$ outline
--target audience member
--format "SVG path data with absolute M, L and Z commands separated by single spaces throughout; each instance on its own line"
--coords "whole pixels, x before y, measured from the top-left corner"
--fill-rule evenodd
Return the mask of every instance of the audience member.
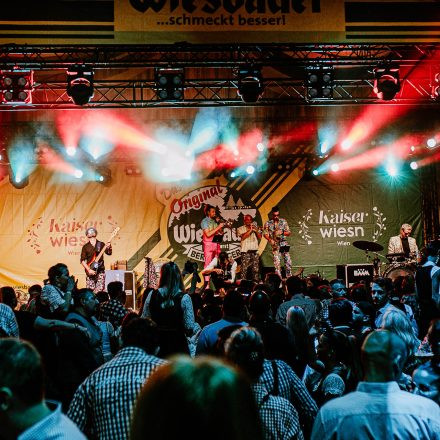
M 319 406 L 332 399 L 343 395 L 346 391 L 350 370 L 352 354 L 350 344 L 347 336 L 340 332 L 332 329 L 328 329 L 320 336 L 317 351 L 318 360 L 322 363 L 321 371 L 314 371 L 304 379 L 309 391 Z
M 371 292 L 373 303 L 376 309 L 376 313 L 375 324 L 376 328 L 380 328 L 382 322 L 383 316 L 388 309 L 393 308 L 398 308 L 404 312 L 408 317 L 413 328 L 416 336 L 418 335 L 418 329 L 412 309 L 407 304 L 400 303 L 400 299 L 395 297 L 393 293 L 393 284 L 391 279 L 378 277 L 373 280 L 371 287 Z
M 365 374 L 364 381 L 359 383 L 356 391 L 326 403 L 321 409 L 315 422 L 312 435 L 312 440 L 323 440 L 330 439 L 334 440 L 371 439 L 407 439 L 432 440 L 440 438 L 440 409 L 438 405 L 428 399 L 401 390 L 395 380 L 400 376 L 407 354 L 405 343 L 396 335 L 386 330 L 378 330 L 370 334 L 366 339 L 362 348 L 362 357 Z
M 277 322 L 285 326 L 286 326 L 286 318 L 288 309 L 293 306 L 300 306 L 304 311 L 309 329 L 311 328 L 315 321 L 317 313 L 317 306 L 315 301 L 305 296 L 306 288 L 306 283 L 300 278 L 296 276 L 292 276 L 287 279 L 286 284 L 288 296 L 290 299 L 279 306 L 276 316 Z
M 278 359 L 283 360 L 293 367 L 295 364 L 295 347 L 292 342 L 289 331 L 286 327 L 274 321 L 272 317 L 270 298 L 265 292 L 258 290 L 251 295 L 249 302 L 249 309 L 250 313 L 249 324 L 258 330 L 263 339 L 266 359 Z
M 164 358 L 176 353 L 190 354 L 187 337 L 190 337 L 200 330 L 200 326 L 195 322 L 193 308 L 190 296 L 185 291 L 180 270 L 174 262 L 167 262 L 161 268 L 161 274 L 159 284 L 159 288 L 150 292 L 145 301 L 142 317 L 150 317 L 157 323 L 158 327 L 160 343 L 160 349 L 159 356 Z
M 48 316 L 43 317 L 53 317 L 53 315 L 57 315 L 63 317 L 68 313 L 72 302 L 72 294 L 76 284 L 73 276 L 69 276 L 69 271 L 66 265 L 61 262 L 50 268 L 48 272 L 48 280 L 42 289 L 40 300 L 41 307 L 39 314 L 43 313 Z
M 287 327 L 289 330 L 291 335 L 296 357 L 294 369 L 296 374 L 301 378 L 303 377 L 307 366 L 309 366 L 315 369 L 320 369 L 316 362 L 317 358 L 314 343 L 314 337 L 310 333 L 305 316 L 304 310 L 298 306 L 293 306 L 288 309 L 287 316 Z
M 61 413 L 61 404 L 44 400 L 44 374 L 40 355 L 29 343 L 10 338 L 0 340 L 0 418 L 1 432 L 0 437 L 5 440 L 32 440 L 36 439 L 71 440 L 85 440 L 86 438 L 79 430 L 66 416 Z
M 126 301 L 126 294 L 123 288 L 123 283 L 119 281 L 113 281 L 108 284 L 107 289 L 109 300 L 101 304 L 99 308 L 99 316 L 101 321 L 109 321 L 115 329 L 116 328 L 121 325 L 123 319 L 128 312 L 124 305 Z
M 263 340 L 257 330 L 251 327 L 243 327 L 231 333 L 232 334 L 225 344 L 225 353 L 227 358 L 234 364 L 248 377 L 252 384 L 252 388 L 259 412 L 260 418 L 263 428 L 264 438 L 268 439 L 304 439 L 300 426 L 297 412 L 287 399 L 273 395 L 258 381 L 263 371 L 264 355 L 264 351 Z
M 261 440 L 263 436 L 257 407 L 248 381 L 235 370 L 216 359 L 202 357 L 194 360 L 181 356 L 168 365 L 162 366 L 151 376 L 142 390 L 135 408 L 130 438 L 132 440 L 189 438 L 193 440 Z
M 237 324 L 241 326 L 247 325 L 247 322 L 243 321 L 244 311 L 244 301 L 242 296 L 237 290 L 229 290 L 224 298 L 223 307 L 223 315 L 222 319 L 204 327 L 201 331 L 197 342 L 196 353 L 197 355 L 204 354 L 211 354 L 216 346 L 218 333 L 221 329 L 228 326 Z
M 103 365 L 86 378 L 75 393 L 67 414 L 78 426 L 88 438 L 98 438 L 102 440 L 124 439 L 128 438 L 134 403 L 142 386 L 154 370 L 167 362 L 156 357 L 159 348 L 156 324 L 148 318 L 135 318 L 121 329 L 122 348 L 113 359 Z

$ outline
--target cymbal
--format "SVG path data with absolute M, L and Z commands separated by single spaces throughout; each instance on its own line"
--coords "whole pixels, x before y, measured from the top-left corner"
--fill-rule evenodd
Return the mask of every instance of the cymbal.
M 355 241 L 353 242 L 353 246 L 361 250 L 375 252 L 379 252 L 383 250 L 383 246 L 375 242 L 364 241 L 360 240 L 362 241 Z

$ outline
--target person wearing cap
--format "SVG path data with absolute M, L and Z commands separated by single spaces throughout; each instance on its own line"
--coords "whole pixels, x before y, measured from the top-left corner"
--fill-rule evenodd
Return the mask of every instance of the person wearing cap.
M 407 357 L 406 345 L 400 337 L 386 330 L 378 330 L 371 333 L 366 339 L 362 347 L 362 361 L 364 372 L 364 380 L 358 384 L 356 391 L 330 401 L 321 408 L 315 421 L 312 434 L 312 440 L 341 439 L 420 439 L 440 440 L 440 408 L 436 403 L 424 397 L 400 390 L 397 380 L 400 376 Z
M 112 254 L 111 242 L 105 243 L 97 240 L 97 231 L 95 227 L 91 227 L 86 230 L 86 235 L 89 241 L 82 247 L 81 256 L 81 264 L 84 268 L 86 272 L 86 287 L 92 290 L 95 294 L 105 290 L 105 270 L 104 259 L 103 257 L 99 260 L 98 265 L 94 270 L 91 266 L 96 257 L 105 246 L 105 254 L 110 255 Z

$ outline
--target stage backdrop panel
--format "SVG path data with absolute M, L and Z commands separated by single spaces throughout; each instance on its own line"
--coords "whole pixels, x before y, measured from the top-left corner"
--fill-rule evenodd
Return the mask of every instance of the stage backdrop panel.
M 181 266 L 189 258 L 203 266 L 201 222 L 204 202 L 216 206 L 221 216 L 232 221 L 232 228 L 226 230 L 222 248 L 235 258 L 240 252 L 236 228 L 242 224 L 244 215 L 250 213 L 260 225 L 267 220 L 272 207 L 278 204 L 282 215 L 290 224 L 292 235 L 289 239 L 294 265 L 306 267 L 306 274 L 320 269 L 328 277 L 334 276 L 336 264 L 365 263 L 365 254 L 352 246 L 354 240 L 374 241 L 386 246 L 390 236 L 398 234 L 400 225 L 405 222 L 412 223 L 417 241 L 421 244 L 420 198 L 417 179 L 391 184 L 375 173 L 341 174 L 331 178 L 321 178 L 308 181 L 301 179 L 302 171 L 297 168 L 290 171 L 276 170 L 241 177 L 231 180 L 221 177 L 176 184 L 156 184 L 146 180 L 141 176 L 128 176 L 125 172 L 125 164 L 119 163 L 111 166 L 112 184 L 107 187 L 95 182 L 64 182 L 55 174 L 40 168 L 33 173 L 28 186 L 20 190 L 13 188 L 6 177 L 0 181 L 0 240 L 2 255 L 0 262 L 0 285 L 12 285 L 19 288 L 25 288 L 46 278 L 48 268 L 58 262 L 64 262 L 79 280 L 79 285 L 84 286 L 85 278 L 79 259 L 81 247 L 86 242 L 85 229 L 93 225 L 99 230 L 98 238 L 105 242 L 116 225 L 122 228 L 113 243 L 113 255 L 105 258 L 107 268 L 117 260 L 128 260 L 128 270 L 134 270 L 142 277 L 146 255 L 156 261 L 174 260 Z M 259 248 L 264 266 L 272 266 L 272 253 L 263 239 Z
M 328 278 L 335 275 L 335 264 L 366 263 L 366 254 L 353 246 L 353 241 L 362 240 L 376 242 L 384 246 L 383 256 L 387 253 L 388 240 L 391 236 L 398 235 L 401 223 L 410 223 L 413 227 L 413 235 L 421 247 L 421 200 L 417 175 L 405 180 L 397 179 L 393 180 L 375 172 L 364 173 L 356 172 L 351 174 L 337 174 L 310 180 L 303 180 L 292 189 L 280 205 L 281 213 L 289 222 L 293 231 L 291 239 L 293 265 L 306 267 L 308 273 L 320 269 Z M 270 256 L 266 252 L 263 259 L 267 264 L 270 260 Z

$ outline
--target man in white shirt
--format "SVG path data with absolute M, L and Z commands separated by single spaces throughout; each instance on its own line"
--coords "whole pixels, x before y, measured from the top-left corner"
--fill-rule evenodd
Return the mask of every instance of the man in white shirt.
M 259 256 L 258 252 L 259 242 L 262 236 L 262 232 L 253 221 L 252 217 L 249 215 L 244 215 L 244 224 L 237 229 L 237 233 L 241 241 L 241 279 L 251 279 L 258 283 L 260 279 L 259 266 Z M 248 277 L 249 268 L 252 276 Z
M 410 237 L 412 230 L 412 226 L 406 223 L 401 226 L 400 233 L 398 236 L 394 236 L 390 238 L 388 246 L 388 253 L 390 254 L 403 253 L 406 258 L 417 258 L 418 254 L 418 249 L 415 238 Z
M 0 420 L 1 432 L 0 436 L 2 440 L 31 440 L 40 439 L 63 440 L 85 440 L 86 438 L 71 420 L 61 413 L 61 404 L 44 400 L 44 375 L 40 355 L 29 343 L 13 338 L 0 339 Z
M 396 335 L 386 330 L 378 330 L 370 334 L 366 339 L 362 347 L 362 360 L 365 374 L 364 381 L 359 383 L 356 391 L 330 401 L 321 408 L 315 421 L 312 434 L 312 440 L 324 440 L 328 439 L 337 440 L 404 439 L 433 440 L 440 439 L 440 407 L 434 402 L 424 397 L 401 391 L 396 381 L 400 375 L 407 356 L 405 343 Z

